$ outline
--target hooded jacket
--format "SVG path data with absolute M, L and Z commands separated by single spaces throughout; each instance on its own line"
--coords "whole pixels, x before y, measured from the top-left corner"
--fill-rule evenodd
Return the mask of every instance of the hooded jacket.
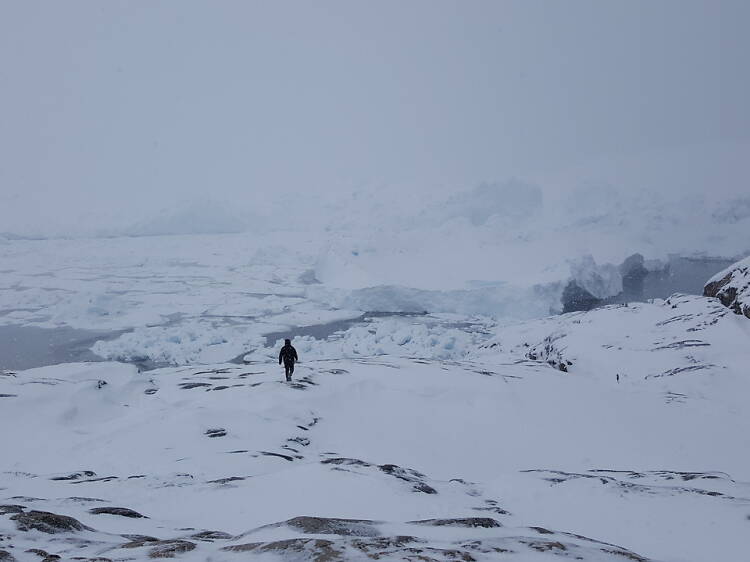
M 298 357 L 297 353 L 295 349 L 288 341 L 281 349 L 279 355 L 279 364 L 283 362 L 286 364 L 294 364 L 294 362 L 298 361 Z

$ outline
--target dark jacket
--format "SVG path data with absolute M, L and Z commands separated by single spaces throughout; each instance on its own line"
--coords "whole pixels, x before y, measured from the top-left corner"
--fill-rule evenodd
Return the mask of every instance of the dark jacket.
M 296 351 L 294 347 L 289 344 L 285 344 L 281 349 L 279 355 L 279 364 L 281 364 L 283 359 L 284 364 L 292 364 L 296 361 L 298 361 L 298 356 Z

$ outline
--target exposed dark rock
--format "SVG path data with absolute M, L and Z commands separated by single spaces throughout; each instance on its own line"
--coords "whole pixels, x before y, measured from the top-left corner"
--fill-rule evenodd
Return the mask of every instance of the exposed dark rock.
M 474 507 L 473 510 L 477 511 L 481 511 L 490 512 L 501 515 L 510 515 L 510 512 L 498 506 L 498 502 L 495 500 L 485 500 L 486 507 Z
M 15 394 L 0 394 L 0 398 L 6 398 L 17 397 L 17 395 Z
M 113 480 L 117 480 L 117 476 L 108 476 L 110 477 L 105 477 L 93 478 L 84 480 L 80 480 L 72 481 L 71 484 L 78 484 L 94 482 L 108 482 Z
M 195 549 L 196 545 L 190 541 L 180 540 L 172 540 L 170 541 L 161 541 L 149 551 L 149 557 L 153 559 L 162 558 L 173 558 L 178 554 L 191 551 Z
M 554 550 L 565 551 L 569 548 L 564 544 L 557 541 L 529 541 L 525 543 L 531 548 L 538 551 L 543 552 L 551 551 Z
M 554 532 L 542 527 L 537 527 L 533 526 L 528 528 L 536 531 L 541 534 L 555 534 Z
M 96 473 L 93 471 L 85 470 L 63 476 L 59 476 L 50 478 L 50 480 L 57 481 L 78 480 L 85 477 L 90 478 L 96 476 Z
M 161 542 L 160 539 L 150 536 L 131 534 L 125 534 L 127 535 L 122 535 L 124 538 L 129 539 L 129 542 L 121 545 L 120 548 L 139 548 L 145 546 L 152 545 Z
M 656 471 L 644 473 L 631 473 L 624 471 L 611 471 L 597 470 L 592 473 L 571 473 L 554 470 L 527 470 L 521 472 L 545 474 L 544 479 L 554 484 L 559 484 L 578 479 L 586 479 L 597 481 L 603 485 L 614 486 L 626 492 L 649 494 L 687 494 L 727 499 L 736 499 L 731 496 L 715 491 L 711 491 L 700 488 L 694 488 L 683 486 L 672 486 L 666 489 L 662 486 L 656 486 L 636 483 L 606 475 L 607 471 L 616 474 L 625 474 L 629 477 L 637 479 L 646 475 L 670 479 L 663 474 L 681 474 L 667 471 Z
M 259 452 L 265 456 L 271 456 L 278 457 L 291 462 L 295 460 L 294 457 L 291 456 L 278 453 L 263 451 Z M 301 458 L 303 457 L 298 457 Z
M 544 340 L 530 348 L 526 355 L 527 358 L 533 361 L 543 361 L 552 367 L 563 372 L 568 372 L 568 367 L 573 365 L 572 361 L 565 358 L 555 342 L 564 337 L 564 334 L 553 334 L 544 338 Z
M 0 515 L 22 513 L 26 509 L 25 506 L 13 504 L 9 505 L 0 505 Z
M 222 428 L 214 428 L 210 429 L 207 429 L 204 434 L 211 438 L 223 437 L 227 435 L 227 433 L 226 429 Z
M 351 541 L 352 546 L 364 551 L 369 552 L 373 550 L 380 550 L 398 548 L 402 548 L 407 545 L 424 541 L 413 536 L 397 535 L 399 536 L 385 537 L 379 537 L 369 538 L 365 540 L 361 539 L 355 539 Z
M 428 494 L 437 494 L 436 490 L 424 482 L 425 475 L 418 472 L 412 469 L 405 469 L 396 465 L 390 464 L 386 464 L 384 465 L 380 465 L 378 468 L 385 473 L 412 484 L 413 490 L 416 491 Z
M 368 467 L 373 465 L 371 464 L 357 459 L 337 457 L 337 458 L 326 459 L 320 462 L 323 464 L 346 465 L 353 466 L 357 466 Z
M 4 550 L 0 550 L 0 562 L 16 562 L 16 559 L 8 552 Z
M 600 551 L 610 554 L 614 554 L 632 560 L 636 562 L 649 562 L 647 559 L 637 554 L 627 550 L 618 548 L 610 549 L 604 548 Z
M 482 517 L 472 517 L 468 518 L 433 519 L 413 521 L 409 523 L 420 525 L 443 527 L 456 527 L 475 528 L 479 527 L 484 528 L 495 528 L 502 527 L 502 524 L 494 519 Z
M 450 561 L 472 562 L 476 560 L 468 551 L 457 548 L 434 548 L 423 545 L 423 540 L 410 536 L 395 536 L 391 537 L 355 538 L 344 538 L 333 540 L 296 538 L 265 543 L 259 542 L 228 546 L 221 550 L 232 552 L 273 553 L 284 559 L 318 562 L 333 562 L 366 559 L 397 559 L 429 562 Z M 498 554 L 509 550 L 496 548 L 487 548 L 483 552 Z M 362 555 L 353 554 L 351 548 L 360 551 Z
M 51 554 L 41 549 L 32 548 L 25 551 L 27 553 L 34 554 L 37 556 L 42 558 L 44 560 L 41 562 L 53 562 L 61 559 L 60 555 Z
M 206 374 L 209 375 L 226 374 L 230 373 L 231 368 L 218 368 L 220 369 L 215 369 L 209 370 L 199 371 L 192 373 L 193 376 Z
M 193 382 L 189 383 L 182 383 L 179 385 L 181 389 L 192 389 L 202 387 L 208 387 L 213 386 L 209 383 L 196 382 Z
M 355 536 L 372 537 L 381 535 L 375 527 L 373 521 L 367 520 L 345 519 L 302 516 L 288 520 L 282 524 L 296 529 L 305 534 L 332 534 L 344 536 Z
M 96 514 L 105 514 L 114 515 L 131 518 L 145 518 L 145 516 L 133 510 L 128 508 L 118 507 L 101 507 L 97 508 L 89 509 L 89 513 Z
M 588 471 L 592 473 L 617 474 L 637 479 L 648 476 L 657 477 L 668 480 L 680 479 L 684 481 L 689 481 L 697 479 L 714 480 L 722 480 L 733 481 L 728 474 L 721 472 L 691 472 L 662 470 L 645 472 L 641 472 L 620 470 L 594 469 Z
M 409 536 L 394 536 L 366 540 L 358 539 L 351 540 L 348 544 L 366 554 L 369 559 L 378 560 L 382 558 L 387 559 L 397 559 L 431 562 L 453 561 L 472 562 L 477 561 L 468 551 L 457 548 L 436 548 L 423 545 L 426 541 Z M 501 549 L 492 549 L 493 554 L 504 551 Z M 489 548 L 484 551 L 490 553 Z
M 231 482 L 240 481 L 247 479 L 247 477 L 242 477 L 232 476 L 234 477 L 229 477 L 223 478 L 207 481 L 207 483 L 222 484 L 227 484 Z
M 191 539 L 209 542 L 216 540 L 228 540 L 234 537 L 226 532 L 216 531 L 203 531 L 190 536 Z
M 68 497 L 67 500 L 70 501 L 80 503 L 105 503 L 108 501 L 103 499 L 98 498 L 84 497 L 79 497 L 75 496 L 73 497 Z
M 704 287 L 704 296 L 718 298 L 723 305 L 729 308 L 735 313 L 750 318 L 750 257 L 734 264 L 710 280 Z
M 222 550 L 234 552 L 247 552 L 254 551 L 270 553 L 274 553 L 286 558 L 296 558 L 299 554 L 304 552 L 308 555 L 305 558 L 315 562 L 332 562 L 341 560 L 345 560 L 342 551 L 335 549 L 332 541 L 320 539 L 307 539 L 300 538 L 264 543 L 253 543 L 224 547 Z
M 32 511 L 16 514 L 10 518 L 16 522 L 17 528 L 21 531 L 26 531 L 35 530 L 51 534 L 89 530 L 93 530 L 84 525 L 74 518 L 49 512 L 39 511 L 32 510 Z
M 403 468 L 392 464 L 377 465 L 377 468 L 383 472 L 389 475 L 412 484 L 412 490 L 428 494 L 437 494 L 438 492 L 424 481 L 426 476 L 412 469 Z M 322 464 L 330 464 L 342 466 L 373 467 L 374 465 L 358 459 L 339 457 L 327 459 L 321 461 Z

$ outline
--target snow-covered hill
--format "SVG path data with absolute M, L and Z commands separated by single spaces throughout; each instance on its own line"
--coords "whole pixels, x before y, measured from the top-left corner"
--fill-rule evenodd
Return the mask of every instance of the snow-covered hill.
M 704 295 L 718 298 L 724 305 L 732 309 L 735 313 L 744 315 L 750 318 L 750 256 L 732 265 L 715 275 L 709 280 L 704 289 Z
M 586 560 L 739 561 L 744 559 L 750 518 L 750 452 L 747 361 L 750 322 L 709 298 L 676 296 L 664 302 L 610 307 L 496 328 L 495 335 L 470 345 L 470 355 L 443 361 L 390 354 L 352 359 L 337 355 L 334 344 L 315 354 L 313 343 L 302 355 L 293 384 L 284 383 L 278 365 L 271 361 L 177 367 L 139 373 L 135 367 L 118 363 L 72 364 L 2 374 L 0 378 L 0 420 L 4 429 L 0 455 L 0 557 L 22 561 L 60 556 L 64 560 L 136 560 L 165 557 L 199 561 L 268 560 Z

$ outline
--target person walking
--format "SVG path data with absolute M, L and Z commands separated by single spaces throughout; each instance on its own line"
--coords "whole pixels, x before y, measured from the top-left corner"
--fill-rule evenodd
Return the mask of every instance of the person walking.
M 283 362 L 285 367 L 286 381 L 291 381 L 291 378 L 294 371 L 294 365 L 297 360 L 298 362 L 298 356 L 295 348 L 291 344 L 291 339 L 285 339 L 285 344 L 281 349 L 279 355 L 279 366 Z

